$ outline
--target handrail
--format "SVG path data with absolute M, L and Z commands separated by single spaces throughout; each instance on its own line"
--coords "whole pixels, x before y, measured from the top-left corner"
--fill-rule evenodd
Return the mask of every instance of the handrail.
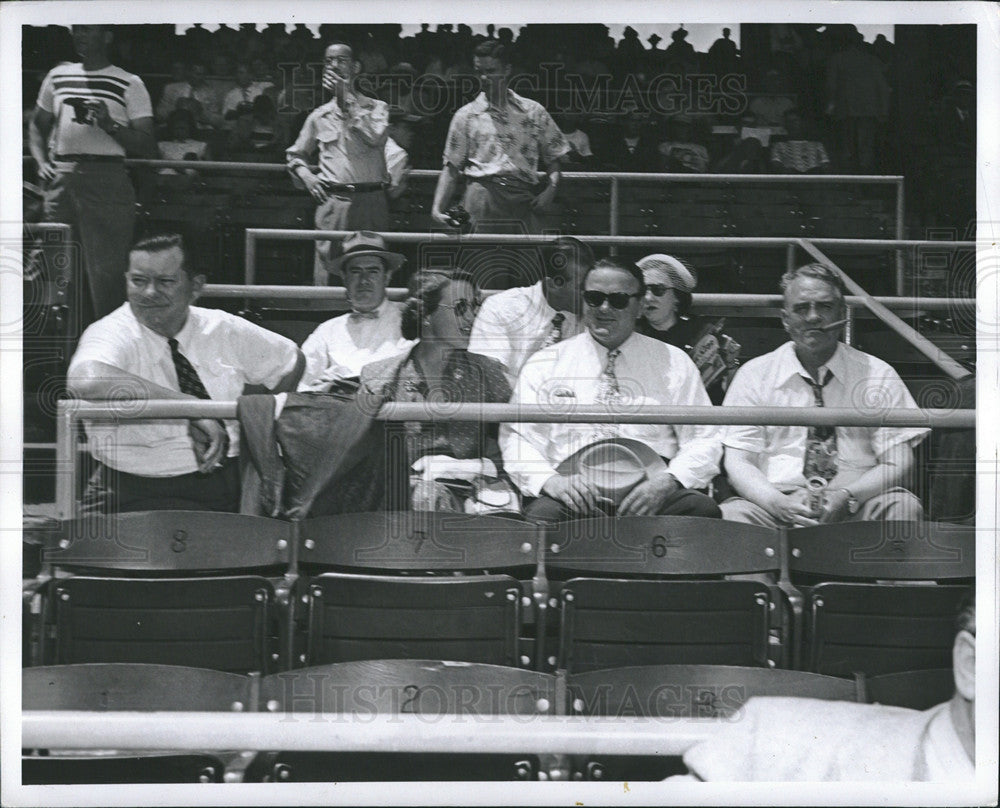
M 729 718 L 530 716 L 441 715 L 304 713 L 142 712 L 36 711 L 22 712 L 22 748 L 184 750 L 275 749 L 297 751 L 452 753 L 482 752 L 520 754 L 604 754 L 679 755 L 733 721 Z
M 602 407 L 585 407 L 564 411 L 558 408 L 512 404 L 440 404 L 390 402 L 383 405 L 374 418 L 388 421 L 424 421 L 440 417 L 455 421 L 497 422 L 630 423 L 800 425 L 975 428 L 976 411 L 971 409 L 889 409 L 876 406 L 865 409 L 836 408 L 728 407 L 696 406 L 635 406 L 621 413 L 610 413 Z M 236 401 L 183 400 L 143 400 L 100 403 L 60 400 L 57 404 L 56 431 L 56 517 L 62 520 L 75 516 L 76 478 L 76 422 L 82 418 L 97 421 L 126 421 L 195 418 L 201 417 L 231 419 L 236 417 Z
M 816 260 L 834 269 L 841 277 L 848 290 L 857 296 L 862 297 L 867 308 L 885 324 L 891 328 L 917 350 L 922 353 L 951 378 L 958 381 L 973 376 L 972 372 L 948 355 L 926 338 L 873 298 L 820 250 L 807 240 L 799 240 L 799 246 Z
M 200 294 L 201 298 L 232 298 L 259 299 L 347 301 L 346 288 L 337 286 L 325 287 L 316 286 L 215 284 L 204 285 Z M 693 293 L 693 305 L 710 306 L 725 306 L 755 308 L 767 308 L 783 305 L 782 295 L 766 294 Z M 890 309 L 946 310 L 954 307 L 975 306 L 976 300 L 971 298 L 910 297 L 875 297 L 874 299 Z M 390 300 L 399 301 L 405 300 L 409 291 L 403 287 L 388 287 L 385 294 Z M 849 296 L 844 299 L 849 306 L 865 307 L 865 297 Z M 483 289 L 481 294 L 488 297 L 503 290 Z

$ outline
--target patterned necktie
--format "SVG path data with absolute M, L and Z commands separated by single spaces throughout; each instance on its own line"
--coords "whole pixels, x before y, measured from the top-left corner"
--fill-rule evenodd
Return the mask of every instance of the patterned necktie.
M 615 370 L 616 361 L 621 352 L 618 348 L 608 352 L 607 361 L 601 376 L 596 401 L 600 404 L 612 404 L 616 402 L 620 396 L 620 390 L 618 381 Z
M 562 338 L 562 327 L 565 320 L 565 314 L 561 312 L 556 312 L 551 321 L 551 324 L 548 332 L 541 347 L 546 348 L 558 343 Z
M 837 459 L 837 440 L 835 427 L 829 426 L 815 426 L 808 427 L 803 472 L 805 478 L 821 477 L 829 483 L 836 475 L 838 470 Z M 824 407 L 823 388 L 834 378 L 832 373 L 828 368 L 825 377 L 820 384 L 808 376 L 801 376 L 812 388 L 816 407 Z
M 168 342 L 170 348 L 179 386 L 181 392 L 202 399 L 209 399 L 210 397 L 196 371 L 189 361 L 180 351 L 176 339 L 170 338 Z

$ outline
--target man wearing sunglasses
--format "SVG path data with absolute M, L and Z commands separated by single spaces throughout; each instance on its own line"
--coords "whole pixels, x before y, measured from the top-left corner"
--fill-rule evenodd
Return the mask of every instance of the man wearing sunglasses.
M 644 405 L 710 405 L 697 368 L 681 349 L 634 332 L 645 289 L 642 273 L 634 264 L 601 258 L 585 275 L 582 286 L 584 333 L 544 349 L 529 358 L 518 377 L 510 403 L 541 406 L 564 412 L 584 407 L 606 408 L 610 416 Z M 705 488 L 717 471 L 722 449 L 717 429 L 713 426 L 603 423 L 584 424 L 558 423 L 501 424 L 500 439 L 506 470 L 525 496 L 534 499 L 524 507 L 526 517 L 539 521 L 556 521 L 611 510 L 593 483 L 577 473 L 561 474 L 555 469 L 583 446 L 611 438 L 633 439 L 649 446 L 665 461 L 667 469 L 648 475 L 616 504 L 617 516 L 663 514 L 720 517 L 719 509 L 711 498 L 692 489 Z
M 545 277 L 531 286 L 508 289 L 486 298 L 474 323 L 468 350 L 498 360 L 504 367 L 508 380 L 512 386 L 525 362 L 538 350 L 579 334 L 583 328 L 580 309 L 581 303 L 580 291 L 584 274 L 594 263 L 594 256 L 590 246 L 572 237 L 559 237 L 545 252 Z

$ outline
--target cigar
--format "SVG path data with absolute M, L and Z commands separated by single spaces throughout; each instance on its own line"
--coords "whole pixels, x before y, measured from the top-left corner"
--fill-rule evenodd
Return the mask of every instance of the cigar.
M 849 321 L 845 318 L 820 327 L 819 330 L 828 331 L 834 330 L 841 327 Z

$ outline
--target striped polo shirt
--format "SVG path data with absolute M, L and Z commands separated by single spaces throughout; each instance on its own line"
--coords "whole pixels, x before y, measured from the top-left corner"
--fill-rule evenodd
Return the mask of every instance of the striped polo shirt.
M 56 119 L 49 145 L 50 154 L 84 154 L 125 156 L 125 150 L 113 137 L 96 126 L 76 123 L 74 108 L 65 101 L 71 98 L 104 101 L 113 120 L 127 126 L 130 121 L 153 116 L 152 107 L 148 91 L 139 77 L 113 65 L 96 70 L 85 70 L 81 63 L 63 63 L 52 69 L 43 80 L 37 101 L 37 107 L 54 115 Z

